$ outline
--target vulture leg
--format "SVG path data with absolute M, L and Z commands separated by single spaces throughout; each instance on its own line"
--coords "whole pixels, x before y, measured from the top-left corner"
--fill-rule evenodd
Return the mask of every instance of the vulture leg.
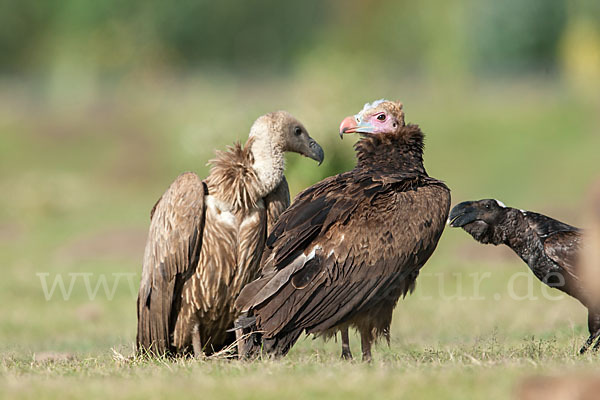
M 246 357 L 248 348 L 247 341 L 251 338 L 246 336 L 242 328 L 239 328 L 235 330 L 236 339 L 237 347 L 238 360 Z
M 593 347 L 593 351 L 597 351 L 600 347 L 600 313 L 593 312 L 595 313 L 590 312 L 590 314 L 593 314 L 593 318 L 588 318 L 593 320 L 593 324 L 589 324 L 590 332 L 594 332 L 593 336 L 597 339 L 597 341 Z
M 195 358 L 201 358 L 205 355 L 202 348 L 200 335 L 199 326 L 196 322 L 192 329 L 192 344 Z
M 600 340 L 599 338 L 593 347 L 593 351 L 595 352 L 599 350 L 598 349 L 600 348 Z M 600 336 L 600 331 L 596 333 L 595 336 Z
M 350 348 L 348 330 L 347 326 L 346 328 L 341 329 L 340 334 L 341 332 L 342 350 L 341 358 L 345 360 L 352 360 L 353 358 Z
M 580 354 L 584 354 L 588 349 L 600 336 L 600 315 L 590 310 L 588 317 L 588 327 L 590 335 L 586 342 L 580 350 Z M 600 346 L 600 338 L 599 341 L 594 345 L 593 349 L 597 351 Z
M 600 335 L 600 331 L 599 331 L 590 335 L 586 342 L 585 343 L 581 348 L 579 352 L 580 354 L 584 354 L 593 343 Z M 594 345 L 594 350 L 597 350 L 598 344 L 597 342 L 595 346 Z
M 370 330 L 361 332 L 361 339 L 362 357 L 362 361 L 364 362 L 368 362 L 370 363 L 372 359 L 371 352 L 371 346 L 373 339 L 372 331 L 369 329 Z

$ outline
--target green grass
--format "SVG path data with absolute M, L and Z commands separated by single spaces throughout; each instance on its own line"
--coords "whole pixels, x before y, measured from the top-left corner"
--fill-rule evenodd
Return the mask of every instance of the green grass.
M 37 89 L 0 91 L 0 253 L 4 276 L 0 281 L 0 398 L 163 398 L 169 395 L 185 398 L 416 398 L 508 398 L 524 376 L 562 372 L 600 370 L 597 354 L 576 355 L 587 334 L 585 309 L 573 298 L 545 299 L 542 287 L 515 256 L 502 249 L 477 245 L 463 231 L 447 230 L 430 262 L 425 267 L 414 294 L 399 302 L 392 325 L 390 345 L 378 343 L 372 365 L 339 361 L 340 343 L 302 338 L 285 359 L 247 362 L 220 359 L 176 361 L 132 359 L 135 332 L 135 299 L 150 208 L 177 174 L 188 169 L 203 174 L 214 149 L 244 139 L 255 116 L 281 107 L 297 115 L 326 150 L 326 162 L 320 167 L 295 155 L 288 157 L 287 174 L 293 193 L 331 174 L 349 169 L 353 164 L 352 138 L 340 142 L 336 130 L 341 118 L 358 111 L 364 102 L 383 97 L 403 99 L 408 121 L 419 123 L 427 135 L 426 166 L 430 174 L 446 181 L 453 190 L 453 203 L 472 198 L 496 197 L 511 205 L 547 213 L 574 224 L 585 224 L 580 212 L 587 186 L 598 172 L 597 150 L 600 146 L 598 105 L 550 82 L 432 88 L 425 83 L 379 81 L 356 85 L 349 92 L 341 80 L 326 83 L 300 76 L 287 82 L 209 82 L 201 79 L 103 92 L 82 105 L 46 99 Z M 75 285 L 67 301 L 58 292 L 46 300 L 39 273 L 51 284 L 57 276 Z M 95 298 L 90 300 L 84 275 L 93 291 L 101 277 L 107 278 L 109 294 L 101 286 Z M 350 338 L 355 357 L 361 355 L 357 336 Z M 533 298 L 519 299 L 529 292 Z

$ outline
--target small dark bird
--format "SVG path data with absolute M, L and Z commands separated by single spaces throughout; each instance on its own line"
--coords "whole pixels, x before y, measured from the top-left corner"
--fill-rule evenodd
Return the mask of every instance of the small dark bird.
M 329 337 L 341 330 L 342 358 L 352 358 L 348 337 L 348 327 L 354 327 L 360 332 L 363 360 L 370 361 L 372 341 L 381 336 L 389 340 L 389 330 L 393 310 L 399 298 L 412 291 L 421 268 L 432 254 L 443 231 L 450 207 L 450 190 L 440 181 L 428 176 L 423 165 L 423 134 L 417 125 L 405 124 L 401 103 L 380 100 L 366 105 L 359 114 L 343 120 L 339 134 L 360 133 L 362 138 L 355 146 L 358 162 L 353 170 L 325 179 L 299 194 L 288 210 L 282 214 L 266 243 L 261 277 L 244 288 L 236 303 L 243 314 L 236 326 L 255 332 L 240 348 L 241 356 L 253 356 L 262 349 L 268 354 L 284 356 L 303 332 Z
M 217 153 L 208 177 L 203 180 L 191 171 L 180 175 L 162 196 L 151 211 L 151 222 L 143 260 L 143 268 L 137 304 L 138 319 L 137 350 L 158 355 L 209 354 L 234 341 L 234 335 L 226 332 L 233 324 L 236 314 L 234 303 L 243 286 L 255 279 L 260 271 L 260 262 L 267 234 L 279 216 L 289 205 L 289 190 L 284 174 L 284 152 L 297 152 L 322 163 L 324 151 L 308 134 L 303 125 L 287 112 L 281 111 L 260 116 L 251 128 L 249 138 L 244 147 L 239 144 Z
M 597 340 L 594 349 L 600 348 L 600 306 L 586 286 L 578 260 L 583 235 L 581 230 L 575 227 L 538 213 L 507 207 L 501 202 L 493 199 L 485 199 L 478 201 L 469 201 L 458 204 L 451 211 L 449 221 L 452 227 L 461 227 L 476 240 L 484 244 L 507 245 L 527 264 L 537 278 L 547 285 L 562 291 L 575 298 L 588 308 L 588 325 L 590 336 L 580 350 L 582 354 Z

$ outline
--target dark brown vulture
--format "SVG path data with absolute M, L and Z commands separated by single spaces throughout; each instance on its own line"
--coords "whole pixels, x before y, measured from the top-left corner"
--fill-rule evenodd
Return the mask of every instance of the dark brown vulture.
M 442 182 L 428 176 L 423 165 L 423 135 L 417 125 L 405 125 L 402 104 L 381 100 L 366 105 L 360 113 L 343 121 L 340 134 L 358 132 L 363 137 L 355 146 L 358 162 L 353 170 L 325 179 L 299 194 L 291 206 L 280 218 L 266 244 L 261 277 L 244 288 L 236 304 L 243 313 L 235 326 L 245 331 L 255 332 L 240 348 L 241 356 L 254 356 L 262 349 L 268 354 L 279 356 L 285 355 L 303 332 L 329 337 L 341 330 L 342 358 L 351 358 L 347 329 L 354 326 L 361 335 L 363 360 L 371 360 L 371 343 L 381 335 L 389 340 L 389 330 L 393 310 L 399 298 L 413 290 L 420 269 L 433 253 L 444 228 L 450 206 L 450 191 Z
M 494 199 L 485 199 L 478 201 L 469 201 L 458 204 L 452 209 L 449 219 L 451 226 L 462 228 L 480 243 L 497 245 L 504 244 L 510 247 L 529 267 L 537 278 L 547 285 L 560 290 L 579 300 L 588 310 L 588 318 L 589 338 L 580 350 L 582 354 L 600 337 L 600 306 L 581 278 L 582 272 L 579 267 L 578 256 L 582 241 L 582 232 L 577 228 L 541 214 L 509 207 Z M 600 341 L 593 346 L 596 350 L 600 345 Z
M 289 206 L 289 194 L 287 182 L 284 176 L 284 153 L 288 151 L 300 153 L 321 163 L 323 159 L 323 150 L 309 135 L 301 123 L 286 112 L 274 112 L 258 118 L 250 130 L 249 138 L 244 147 L 239 144 L 217 153 L 208 177 L 203 181 L 196 174 L 189 172 L 180 175 L 158 201 L 151 212 L 151 222 L 144 255 L 142 276 L 137 304 L 138 318 L 137 341 L 138 350 L 155 354 L 188 354 L 192 349 L 195 355 L 210 354 L 232 341 L 227 331 L 233 324 L 235 317 L 234 302 L 243 286 L 257 277 L 260 269 L 259 264 L 268 232 L 281 213 Z

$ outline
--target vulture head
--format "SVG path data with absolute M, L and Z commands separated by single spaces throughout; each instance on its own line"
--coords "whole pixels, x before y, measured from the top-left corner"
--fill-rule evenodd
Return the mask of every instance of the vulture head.
M 405 125 L 403 107 L 401 103 L 382 99 L 374 102 L 365 104 L 362 110 L 356 115 L 347 117 L 343 120 L 340 126 L 340 137 L 343 138 L 343 134 L 354 133 L 359 133 L 366 136 L 372 136 L 399 132 Z
M 270 146 L 263 146 L 280 152 L 295 152 L 319 162 L 319 166 L 324 158 L 324 153 L 322 148 L 315 140 L 311 138 L 303 125 L 294 117 L 285 111 L 277 111 L 262 116 L 257 119 L 253 125 L 250 132 L 250 137 L 260 142 L 270 142 Z
M 506 207 L 502 202 L 494 199 L 486 199 L 477 201 L 466 201 L 457 205 L 451 210 L 448 221 L 451 226 L 463 228 L 467 232 L 476 240 L 485 244 L 491 243 L 496 245 L 502 242 L 502 235 L 498 230 L 510 211 L 515 209 Z

